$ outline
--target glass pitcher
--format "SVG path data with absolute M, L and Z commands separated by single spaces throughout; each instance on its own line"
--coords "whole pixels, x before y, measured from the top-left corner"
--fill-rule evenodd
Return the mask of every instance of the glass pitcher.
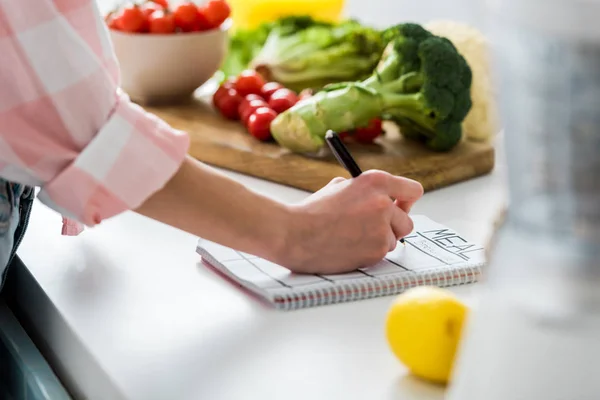
M 494 60 L 503 121 L 510 194 L 510 203 L 505 222 L 499 232 L 480 291 L 479 302 L 469 319 L 446 398 L 450 400 L 591 400 L 600 398 L 600 382 L 595 373 L 600 362 L 600 22 L 600 0 L 487 0 L 487 26 L 494 53 Z

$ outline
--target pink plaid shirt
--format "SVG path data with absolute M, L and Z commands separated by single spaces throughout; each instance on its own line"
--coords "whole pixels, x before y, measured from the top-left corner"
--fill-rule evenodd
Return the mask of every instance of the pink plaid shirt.
M 119 70 L 106 27 L 94 0 L 0 0 L 0 176 L 7 180 L 41 188 L 38 199 L 63 215 L 63 234 L 78 234 L 84 225 L 92 226 L 123 211 L 135 208 L 167 182 L 180 166 L 188 149 L 189 139 L 185 133 L 176 130 L 131 102 L 119 88 Z

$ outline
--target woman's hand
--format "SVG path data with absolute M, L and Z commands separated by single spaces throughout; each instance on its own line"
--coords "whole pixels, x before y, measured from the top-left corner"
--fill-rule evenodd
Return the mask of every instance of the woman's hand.
M 351 270 L 377 262 L 397 246 L 397 240 L 412 231 L 413 223 L 407 214 L 412 206 L 423 194 L 423 187 L 417 182 L 380 171 L 368 171 L 350 180 L 338 178 L 319 191 L 309 196 L 299 204 L 287 205 L 255 192 L 212 168 L 188 157 L 180 169 L 167 184 L 137 209 L 139 213 L 211 241 L 270 260 L 296 272 L 332 274 Z
M 282 259 L 281 264 L 296 272 L 333 274 L 351 270 L 376 263 L 396 247 L 398 240 L 412 231 L 413 223 L 408 214 L 412 206 L 423 194 L 423 187 L 418 182 L 379 171 L 371 170 L 354 179 L 348 180 L 337 178 L 321 190 L 310 196 L 302 203 L 291 207 L 292 215 L 283 254 L 278 257 Z

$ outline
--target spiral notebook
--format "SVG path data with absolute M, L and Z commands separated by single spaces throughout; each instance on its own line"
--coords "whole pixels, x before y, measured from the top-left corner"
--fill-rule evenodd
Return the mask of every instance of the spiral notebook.
M 201 256 L 204 263 L 220 272 L 237 284 L 265 299 L 278 309 L 290 310 L 399 294 L 410 287 L 426 285 L 444 287 L 461 285 L 476 282 L 485 263 L 485 252 L 484 247 L 469 240 L 457 232 L 424 216 L 413 216 L 414 226 L 413 232 L 406 236 L 404 245 L 399 243 L 396 249 L 375 265 L 365 267 L 345 274 L 329 275 L 296 274 L 281 266 L 255 256 L 237 251 L 202 239 L 198 242 L 197 251 Z

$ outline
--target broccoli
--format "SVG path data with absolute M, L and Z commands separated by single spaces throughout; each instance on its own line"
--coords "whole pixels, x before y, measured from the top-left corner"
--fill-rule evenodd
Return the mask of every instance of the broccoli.
M 327 84 L 334 82 L 362 80 L 368 77 L 381 58 L 385 45 L 380 31 L 362 25 L 354 20 L 347 20 L 337 24 L 319 21 L 304 16 L 302 17 L 287 17 L 287 24 L 280 25 L 271 30 L 262 48 L 250 63 L 250 67 L 262 74 L 267 80 L 279 82 L 286 87 L 296 91 L 307 89 L 320 89 Z M 296 29 L 288 29 L 292 23 Z
M 348 131 L 367 125 L 374 117 L 391 120 L 398 124 L 403 135 L 408 139 L 421 141 L 429 148 L 436 151 L 448 151 L 458 144 L 462 136 L 461 124 L 472 106 L 470 91 L 472 72 L 466 61 L 449 40 L 432 34 L 418 24 L 405 23 L 386 30 L 382 36 L 389 41 L 377 66 L 369 78 L 360 82 L 338 83 L 326 86 L 323 90 L 311 98 L 305 99 L 277 117 L 271 124 L 271 132 L 276 141 L 283 146 L 297 152 L 311 152 L 319 150 L 324 144 L 324 137 L 327 130 Z

